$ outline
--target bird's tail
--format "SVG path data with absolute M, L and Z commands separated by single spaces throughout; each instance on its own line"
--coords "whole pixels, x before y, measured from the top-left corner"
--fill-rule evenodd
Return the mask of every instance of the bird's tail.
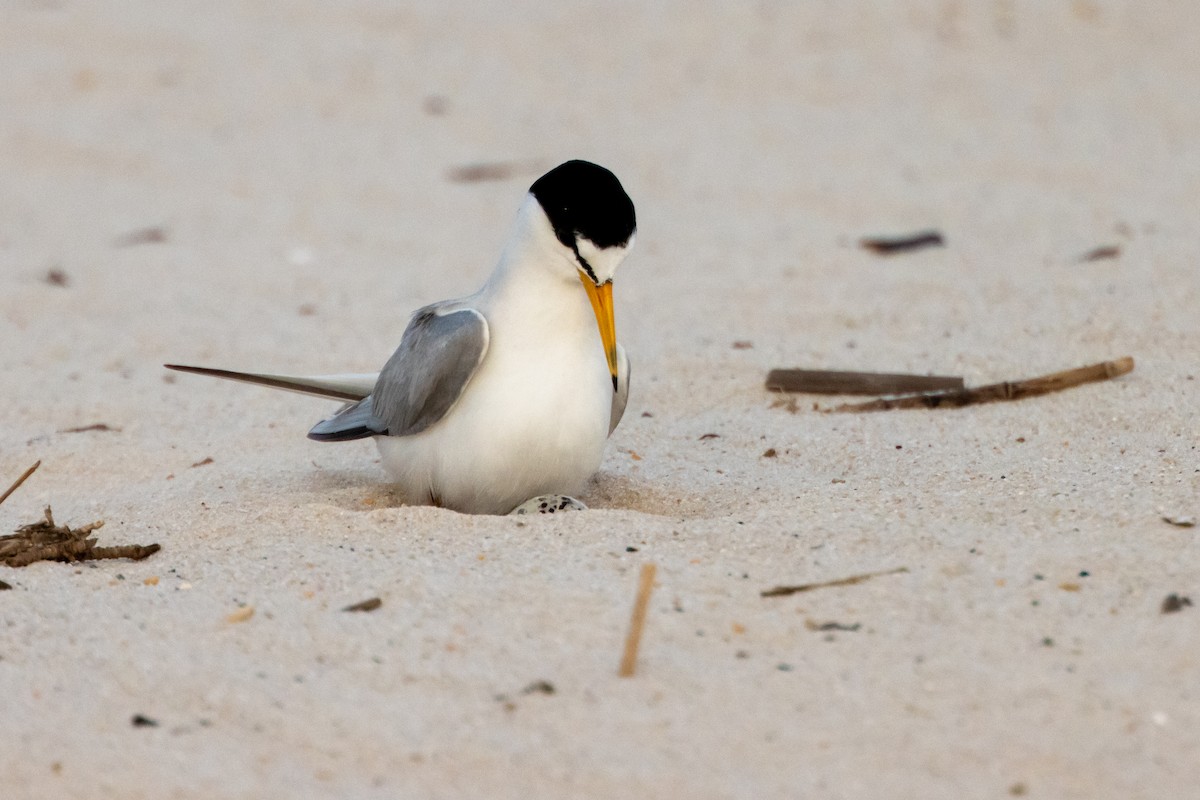
M 295 376 L 240 372 L 214 368 L 169 364 L 164 364 L 167 369 L 260 385 L 304 394 L 353 402 L 361 400 L 371 394 L 379 373 L 344 374 L 309 376 Z

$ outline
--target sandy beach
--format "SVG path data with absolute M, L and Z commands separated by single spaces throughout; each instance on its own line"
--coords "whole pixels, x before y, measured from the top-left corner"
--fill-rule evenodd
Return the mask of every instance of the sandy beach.
M 1200 775 L 1200 528 L 1185 524 L 1200 515 L 1200 16 L 1188 2 L 1014 2 L 489 4 L 468 10 L 417 2 L 82 3 L 77 0 L 11 0 L 0 16 L 0 491 L 38 459 L 43 466 L 0 507 L 0 535 L 52 513 L 71 528 L 102 519 L 100 545 L 160 543 L 150 558 L 0 569 L 0 794 L 7 798 L 1046 798 L 1189 798 Z M 580 512 L 536 518 L 476 516 L 398 504 L 371 441 L 319 445 L 304 434 L 337 403 L 164 371 L 167 361 L 288 374 L 379 370 L 417 306 L 474 291 L 491 271 L 528 184 L 565 158 L 587 158 L 614 170 L 638 206 L 638 245 L 615 280 L 617 330 L 634 366 L 630 404 Z M 772 367 L 962 375 L 969 386 L 1028 377 L 1130 355 L 1132 374 L 1041 397 L 951 409 L 825 414 L 844 398 L 768 393 L 762 383 Z M 658 567 L 634 677 L 616 675 L 641 568 Z M 934 229 L 945 246 L 881 257 L 859 239 Z M 771 598 L 764 589 L 879 573 L 872 579 Z M 377 596 L 375 611 L 342 611 Z

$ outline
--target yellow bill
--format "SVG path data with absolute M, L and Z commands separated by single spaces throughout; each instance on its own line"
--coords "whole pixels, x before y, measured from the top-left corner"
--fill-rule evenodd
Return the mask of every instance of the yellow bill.
M 615 392 L 618 385 L 618 369 L 617 346 L 612 298 L 612 285 L 611 280 L 599 286 L 581 271 L 579 275 L 591 302 L 598 326 Z

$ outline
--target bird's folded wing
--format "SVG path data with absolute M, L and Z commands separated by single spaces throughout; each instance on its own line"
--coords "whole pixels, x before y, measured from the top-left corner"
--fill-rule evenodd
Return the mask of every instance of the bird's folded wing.
M 373 414 L 372 397 L 368 396 L 361 401 L 345 405 L 330 417 L 321 421 L 309 431 L 308 437 L 314 441 L 329 442 L 346 441 L 387 434 L 386 425 Z
M 440 305 L 423 308 L 415 314 L 397 350 L 385 365 L 373 392 L 374 414 L 385 422 L 390 435 L 408 435 L 421 432 L 441 419 L 456 403 L 485 356 L 489 343 L 489 327 L 482 314 L 471 308 L 443 311 Z
M 401 343 L 380 373 L 297 376 L 245 372 L 174 364 L 163 365 L 170 369 L 348 401 L 336 414 L 311 429 L 309 437 L 320 441 L 338 441 L 382 434 L 407 435 L 420 432 L 442 418 L 456 402 L 485 355 L 489 339 L 488 326 L 482 314 L 472 308 L 445 310 L 449 304 L 438 304 L 418 310 L 407 329 Z
M 370 394 L 378 378 L 378 373 L 364 373 L 309 376 L 296 376 L 242 372 L 204 367 L 165 364 L 168 369 L 249 383 L 316 396 L 352 401 L 361 400 Z
M 320 441 L 338 441 L 377 435 L 405 436 L 419 433 L 443 418 L 458 400 L 486 353 L 489 341 L 488 324 L 480 312 L 469 308 L 443 311 L 445 304 L 420 309 L 406 330 L 400 345 L 381 371 L 370 397 L 346 407 L 308 432 L 310 438 Z

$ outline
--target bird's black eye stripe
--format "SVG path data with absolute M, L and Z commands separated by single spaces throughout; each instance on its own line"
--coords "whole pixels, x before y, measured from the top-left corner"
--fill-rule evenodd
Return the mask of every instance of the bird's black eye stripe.
M 600 283 L 594 270 L 584 257 L 579 252 L 577 242 L 573 239 L 571 243 L 571 247 L 578 262 L 592 282 L 598 285 Z

